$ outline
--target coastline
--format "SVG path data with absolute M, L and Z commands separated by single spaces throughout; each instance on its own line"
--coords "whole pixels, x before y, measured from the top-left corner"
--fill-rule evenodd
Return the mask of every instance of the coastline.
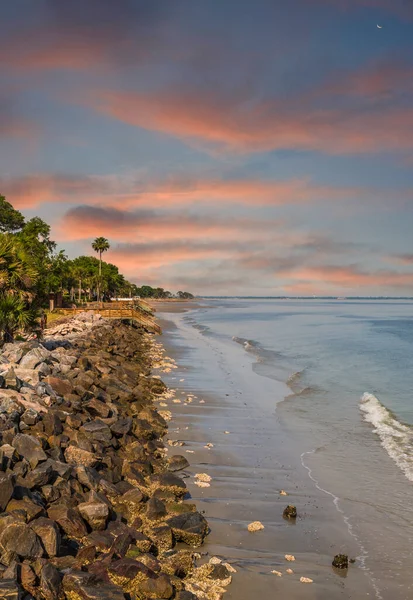
M 206 511 L 212 530 L 204 549 L 227 558 L 238 570 L 226 595 L 227 600 L 238 598 L 247 600 L 257 594 L 264 599 L 273 597 L 275 589 L 282 596 L 297 599 L 312 597 L 349 598 L 364 596 L 381 597 L 364 565 L 361 548 L 338 511 L 333 498 L 310 479 L 299 452 L 291 452 L 287 428 L 283 422 L 283 401 L 291 391 L 273 381 L 266 382 L 268 393 L 273 395 L 257 404 L 253 396 L 257 376 L 262 391 L 263 378 L 252 370 L 252 360 L 239 345 L 234 344 L 229 351 L 188 324 L 192 317 L 165 305 L 158 308 L 157 317 L 162 319 L 163 335 L 162 341 L 169 355 L 177 360 L 179 371 L 164 378 L 167 384 L 175 388 L 178 399 L 193 394 L 196 398 L 189 404 L 182 402 L 170 406 L 174 421 L 179 423 L 177 431 L 173 430 L 175 440 L 184 440 L 191 454 L 192 470 L 202 469 L 212 477 L 210 489 L 190 489 L 196 500 Z M 333 556 L 342 552 L 356 559 L 356 564 L 343 572 L 331 567 Z M 286 522 L 281 514 L 288 503 L 296 504 L 299 516 L 295 524 Z M 252 534 L 247 531 L 248 522 L 261 520 L 266 529 Z M 311 586 L 300 583 L 301 576 L 311 578 L 314 582 Z M 296 559 L 291 565 L 285 558 L 285 554 L 293 554 Z M 279 494 L 281 489 L 288 491 L 287 498 Z M 214 444 L 211 449 L 205 449 L 206 443 Z M 195 401 L 200 398 L 206 401 L 201 405 Z M 277 401 L 281 410 L 274 412 Z M 277 388 L 278 400 L 273 396 Z M 200 304 L 190 309 L 203 308 Z M 295 573 L 286 573 L 290 567 Z
M 198 565 L 192 548 L 201 545 L 208 531 L 208 523 L 192 502 L 186 502 L 185 470 L 189 464 L 184 456 L 168 457 L 163 440 L 169 415 L 157 410 L 155 402 L 169 395 L 159 376 L 150 373 L 158 353 L 152 336 L 118 322 L 109 322 L 89 313 L 47 330 L 45 340 L 9 344 L 0 349 L 1 390 L 1 472 L 0 573 L 0 593 L 16 598 L 24 592 L 51 600 L 59 598 L 101 598 L 105 600 L 175 598 L 179 600 L 218 599 L 231 580 L 232 567 L 215 558 Z

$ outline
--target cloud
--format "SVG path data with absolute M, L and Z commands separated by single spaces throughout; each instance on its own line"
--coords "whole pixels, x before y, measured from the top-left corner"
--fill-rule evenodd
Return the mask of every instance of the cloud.
M 31 208 L 47 203 L 64 203 L 97 205 L 122 209 L 129 209 L 148 206 L 163 208 L 194 205 L 200 203 L 211 205 L 279 206 L 292 204 L 332 202 L 363 198 L 378 199 L 384 192 L 372 188 L 360 187 L 323 185 L 313 182 L 307 177 L 285 180 L 229 179 L 214 177 L 170 177 L 166 179 L 142 181 L 133 176 L 123 175 L 89 176 L 54 174 L 33 174 L 20 177 L 0 179 L 0 189 L 18 209 Z
M 223 218 L 176 212 L 158 212 L 151 210 L 142 210 L 131 212 L 110 208 L 94 207 L 85 205 L 72 208 L 65 215 L 56 230 L 59 240 L 77 240 L 88 239 L 103 235 L 119 240 L 131 242 L 141 239 L 153 241 L 157 240 L 202 238 L 206 239 L 223 237 L 234 239 L 242 235 L 245 242 L 251 236 L 272 236 L 275 227 L 280 226 L 280 221 L 270 220 L 245 219 L 232 217 Z
M 88 71 L 92 68 L 105 68 L 119 64 L 137 63 L 147 62 L 153 50 L 153 41 L 156 37 L 154 27 L 160 25 L 170 12 L 166 2 L 161 11 L 155 3 L 138 0 L 117 0 L 115 4 L 109 0 L 71 0 L 67 2 L 59 0 L 38 0 L 44 10 L 27 11 L 10 21 L 0 42 L 0 64 L 4 69 L 15 70 L 33 70 L 44 71 L 60 69 Z
M 155 92 L 100 91 L 85 101 L 103 114 L 131 125 L 167 134 L 185 140 L 201 142 L 216 150 L 246 153 L 288 149 L 317 151 L 333 154 L 353 154 L 408 150 L 413 148 L 413 109 L 409 106 L 368 107 L 341 106 L 338 102 L 328 103 L 325 98 L 317 103 L 308 101 L 304 97 L 256 99 L 251 89 L 251 97 L 245 98 L 223 94 L 171 86 Z
M 28 118 L 19 114 L 16 110 L 15 106 L 16 102 L 15 92 L 13 91 L 3 90 L 0 96 L 0 139 L 5 138 L 22 138 L 32 140 L 38 137 L 39 129 L 35 123 Z
M 367 288 L 379 288 L 384 289 L 393 287 L 409 290 L 413 290 L 413 273 L 401 273 L 396 271 L 386 270 L 367 271 L 360 269 L 359 265 L 341 266 L 326 265 L 322 266 L 318 266 L 298 268 L 288 274 L 289 278 L 295 280 L 295 283 L 290 284 L 289 290 L 293 286 L 313 286 L 313 289 L 332 290 L 342 289 L 363 290 Z

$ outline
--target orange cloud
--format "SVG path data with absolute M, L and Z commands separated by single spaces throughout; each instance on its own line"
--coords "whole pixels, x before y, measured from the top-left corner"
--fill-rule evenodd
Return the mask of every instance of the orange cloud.
M 197 203 L 214 204 L 240 204 L 248 206 L 277 206 L 309 202 L 313 203 L 361 198 L 378 199 L 383 198 L 383 190 L 364 187 L 319 185 L 313 182 L 308 178 L 284 180 L 225 179 L 213 178 L 192 178 L 182 179 L 172 178 L 168 180 L 141 182 L 129 177 L 99 176 L 77 176 L 53 174 L 35 174 L 13 179 L 0 179 L 0 189 L 18 209 L 32 208 L 48 202 L 76 204 L 85 203 L 93 205 L 125 209 L 141 207 L 170 207 L 185 206 Z M 405 190 L 404 194 L 411 198 L 412 190 Z
M 280 225 L 279 221 L 269 220 L 263 221 L 259 220 L 234 218 L 222 219 L 181 213 L 161 213 L 145 210 L 133 213 L 114 209 L 88 206 L 81 206 L 69 210 L 59 225 L 55 229 L 59 240 L 79 240 L 93 238 L 102 235 L 127 242 L 135 242 L 139 240 L 152 241 L 179 240 L 195 238 L 209 239 L 214 238 L 219 238 L 237 240 L 241 234 L 244 240 L 254 237 L 273 236 L 275 227 Z
M 305 99 L 298 99 L 245 102 L 239 99 L 174 89 L 165 89 L 155 93 L 121 92 L 99 92 L 90 103 L 99 111 L 111 117 L 129 124 L 171 135 L 182 139 L 197 140 L 225 150 L 245 152 L 291 149 L 316 150 L 333 154 L 396 151 L 413 148 L 413 109 L 396 107 L 372 108 L 367 112 L 362 107 L 358 110 L 340 107 L 331 109 L 305 104 Z
M 285 275 L 291 279 L 298 280 L 297 286 L 307 286 L 312 285 L 316 288 L 349 288 L 353 289 L 371 287 L 381 287 L 385 289 L 390 287 L 413 288 L 413 273 L 402 273 L 386 270 L 382 270 L 371 272 L 361 271 L 357 266 L 322 266 L 318 267 L 311 267 L 299 268 Z

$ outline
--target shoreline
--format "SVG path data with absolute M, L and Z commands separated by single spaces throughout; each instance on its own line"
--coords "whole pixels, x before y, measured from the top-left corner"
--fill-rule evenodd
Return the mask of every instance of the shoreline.
M 0 378 L 1 430 L 0 594 L 42 594 L 47 600 L 101 597 L 107 600 L 126 598 L 219 599 L 231 579 L 232 567 L 216 558 L 198 565 L 192 547 L 201 546 L 209 525 L 194 504 L 185 500 L 188 491 L 185 480 L 188 462 L 184 456 L 168 457 L 163 439 L 169 428 L 156 404 L 169 395 L 166 386 L 151 371 L 158 352 L 153 336 L 119 322 L 107 322 L 98 315 L 78 317 L 48 330 L 44 340 L 9 344 L 0 349 Z
M 163 342 L 169 355 L 177 359 L 179 370 L 175 380 L 168 375 L 165 379 L 169 386 L 177 387 L 177 398 L 183 393 L 205 398 L 204 405 L 178 403 L 170 407 L 175 420 L 180 421 L 180 429 L 175 434 L 175 440 L 184 434 L 193 462 L 212 476 L 211 488 L 197 492 L 196 500 L 202 503 L 213 528 L 204 548 L 220 555 L 224 555 L 238 570 L 226 595 L 227 599 L 249 600 L 255 593 L 264 599 L 272 597 L 275 589 L 284 597 L 298 599 L 312 597 L 351 598 L 369 594 L 373 598 L 377 592 L 361 562 L 342 573 L 330 566 L 334 555 L 343 552 L 356 559 L 361 550 L 338 513 L 331 497 L 312 483 L 298 453 L 296 460 L 288 450 L 288 430 L 283 422 L 284 409 L 279 416 L 268 403 L 258 407 L 252 398 L 254 385 L 248 382 L 260 376 L 259 384 L 264 383 L 262 376 L 248 371 L 248 379 L 243 388 L 241 367 L 252 370 L 252 358 L 237 344 L 229 350 L 236 357 L 229 365 L 227 348 L 185 323 L 185 315 L 166 307 L 165 312 L 159 310 L 157 317 L 163 319 Z M 282 509 L 290 502 L 297 505 L 299 516 L 296 523 L 286 523 L 282 518 Z M 247 523 L 257 518 L 265 525 L 264 531 L 251 534 L 247 533 Z M 228 376 L 227 384 L 217 382 L 219 368 Z M 311 586 L 301 585 L 298 575 L 314 579 Z M 284 560 L 287 553 L 295 555 L 296 561 L 291 565 Z M 226 423 L 232 423 L 230 435 L 222 435 Z M 215 446 L 207 451 L 203 446 L 209 440 Z M 287 490 L 288 497 L 278 495 L 281 489 Z M 200 362 L 207 372 L 204 376 L 199 368 Z M 244 399 L 237 395 L 236 389 L 243 391 Z M 210 373 L 207 364 L 216 362 Z M 292 565 L 294 573 L 286 573 Z M 249 388 L 251 397 L 246 397 Z M 280 399 L 282 406 L 285 396 Z

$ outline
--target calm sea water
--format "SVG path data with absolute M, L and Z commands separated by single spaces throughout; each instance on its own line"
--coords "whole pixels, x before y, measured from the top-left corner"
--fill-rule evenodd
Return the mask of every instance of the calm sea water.
M 248 363 L 263 380 L 276 379 L 287 384 L 288 394 L 274 402 L 274 410 L 289 436 L 292 452 L 298 453 L 303 468 L 308 474 L 308 482 L 332 498 L 340 517 L 359 543 L 361 564 L 365 560 L 380 579 L 384 572 L 389 590 L 400 581 L 403 599 L 411 592 L 409 581 L 413 561 L 411 550 L 413 539 L 413 510 L 411 506 L 413 471 L 413 302 L 408 300 L 356 300 L 287 300 L 221 299 L 208 301 L 209 307 L 192 311 L 183 317 L 186 325 L 194 327 L 211 340 L 239 345 L 253 359 Z

